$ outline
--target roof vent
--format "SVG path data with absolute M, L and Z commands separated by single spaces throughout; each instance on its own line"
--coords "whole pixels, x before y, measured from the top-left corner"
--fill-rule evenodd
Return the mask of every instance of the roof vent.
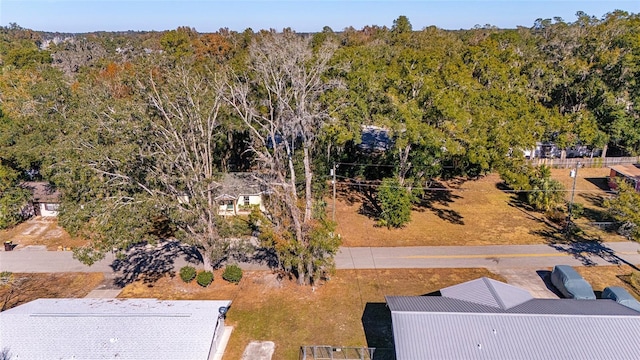
M 478 350 L 481 350 L 482 348 L 482 346 L 479 342 L 477 345 Z

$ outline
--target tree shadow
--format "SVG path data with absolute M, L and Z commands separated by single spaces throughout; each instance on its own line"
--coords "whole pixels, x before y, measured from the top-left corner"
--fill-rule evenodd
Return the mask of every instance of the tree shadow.
M 534 234 L 543 237 L 549 246 L 558 251 L 569 255 L 580 261 L 585 266 L 594 266 L 598 264 L 591 257 L 598 257 L 611 264 L 618 265 L 628 265 L 636 270 L 640 270 L 637 266 L 620 257 L 599 238 L 587 236 L 583 233 L 574 225 L 573 231 L 570 231 L 568 235 L 562 230 L 554 227 L 550 227 L 546 229 L 532 232 Z
M 146 243 L 142 243 L 132 246 L 122 258 L 116 258 L 110 266 L 118 274 L 114 279 L 114 284 L 120 287 L 123 287 L 141 278 L 147 283 L 151 283 L 168 274 L 172 276 L 175 274 L 174 268 L 175 260 L 178 256 L 184 256 L 186 261 L 194 263 L 201 263 L 202 259 L 198 251 L 192 246 L 186 245 L 174 240 L 169 240 L 153 245 Z
M 463 217 L 456 210 L 446 209 L 452 203 L 456 200 L 462 198 L 462 196 L 454 194 L 452 189 L 437 181 L 432 181 L 430 188 L 432 190 L 427 191 L 423 194 L 419 203 L 413 209 L 417 211 L 422 211 L 429 210 L 443 220 L 456 225 L 464 225 Z M 466 181 L 460 180 L 453 185 L 457 188 Z
M 395 360 L 395 352 L 391 314 L 390 311 L 385 303 L 367 303 L 361 319 L 367 343 L 367 347 L 376 348 L 374 355 L 374 360 Z

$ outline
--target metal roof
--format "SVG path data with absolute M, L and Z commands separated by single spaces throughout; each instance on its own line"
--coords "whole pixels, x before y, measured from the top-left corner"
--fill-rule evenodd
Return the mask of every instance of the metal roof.
M 455 313 L 498 313 L 554 315 L 594 315 L 611 316 L 615 315 L 628 316 L 640 316 L 640 312 L 633 310 L 610 299 L 590 300 L 560 299 L 532 299 L 519 305 L 506 309 L 450 298 L 435 296 L 386 296 L 388 308 L 393 312 L 432 312 Z
M 440 290 L 441 296 L 387 296 L 386 300 L 391 313 L 396 356 L 398 360 L 435 359 L 640 359 L 640 343 L 636 342 L 640 334 L 640 313 L 610 300 L 538 299 L 531 298 L 523 302 L 524 293 L 513 290 L 518 288 L 492 280 L 479 279 Z
M 9 358 L 30 359 L 102 359 L 111 358 L 134 359 L 208 359 L 211 349 L 215 350 L 216 329 L 220 307 L 228 307 L 231 301 L 161 301 L 153 299 L 39 299 L 0 313 L 0 349 L 10 352 Z
M 464 359 L 510 360 L 525 359 L 640 359 L 640 316 L 568 316 L 512 314 L 439 313 L 419 312 L 392 312 L 393 331 L 397 360 L 453 359 L 457 360 Z
M 525 302 L 533 298 L 529 292 L 523 289 L 485 277 L 441 289 L 440 291 L 443 297 L 457 299 L 499 308 L 503 309 L 507 309 Z

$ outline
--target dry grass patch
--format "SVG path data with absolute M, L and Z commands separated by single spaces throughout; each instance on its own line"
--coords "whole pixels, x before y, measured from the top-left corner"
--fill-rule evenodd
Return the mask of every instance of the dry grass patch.
M 366 196 L 354 189 L 342 188 L 337 199 L 336 208 L 337 231 L 342 237 L 344 246 L 412 246 L 538 244 L 548 241 L 542 234 L 554 229 L 545 223 L 543 214 L 526 210 L 518 204 L 513 193 L 500 190 L 501 178 L 496 174 L 490 174 L 476 180 L 462 181 L 458 179 L 440 184 L 449 191 L 433 191 L 423 206 L 413 208 L 411 222 L 403 228 L 391 230 L 376 226 L 375 219 L 364 214 L 370 203 Z M 586 230 L 586 237 L 608 241 L 624 241 L 623 237 L 586 226 L 588 222 L 595 221 L 604 214 L 605 210 L 602 206 L 603 199 L 609 196 L 600 186 L 606 181 L 607 169 L 580 169 L 576 187 L 577 191 L 574 201 L 582 203 L 586 207 L 585 218 L 576 222 Z M 552 176 L 560 181 L 570 190 L 573 179 L 569 177 L 569 169 L 552 169 Z M 332 199 L 328 199 L 329 212 L 332 212 Z M 567 199 L 571 196 L 568 190 Z
M 103 281 L 104 277 L 102 273 L 13 273 L 10 282 L 0 286 L 0 309 L 5 310 L 36 299 L 43 298 L 80 298 L 85 297 L 88 293 L 99 285 Z
M 576 271 L 581 275 L 591 284 L 594 291 L 598 294 L 603 291 L 605 287 L 612 286 L 619 286 L 627 289 L 630 293 L 640 300 L 640 287 L 638 283 L 632 279 L 632 274 L 638 271 L 627 265 L 621 265 L 617 266 L 605 266 L 583 267 L 575 267 Z
M 165 277 L 152 284 L 137 282 L 124 288 L 119 297 L 150 297 L 164 299 L 204 299 L 233 301 L 227 321 L 234 329 L 224 359 L 239 359 L 250 341 L 273 341 L 277 344 L 274 359 L 297 359 L 299 346 L 325 344 L 333 345 L 386 347 L 390 346 L 390 315 L 384 303 L 384 295 L 421 295 L 433 292 L 445 287 L 484 276 L 492 277 L 499 280 L 503 279 L 485 269 L 403 269 L 398 270 L 340 270 L 326 283 L 315 288 L 299 286 L 292 281 L 278 279 L 277 275 L 267 271 L 246 271 L 239 285 L 230 284 L 221 279 L 221 272 L 216 272 L 214 281 L 208 288 L 203 288 L 194 283 L 185 284 L 179 277 Z
M 20 224 L 13 228 L 0 231 L 0 241 L 3 242 L 9 240 L 13 241 L 14 245 L 22 246 L 37 245 L 45 245 L 48 250 L 60 250 L 63 248 L 72 248 L 81 246 L 86 244 L 86 240 L 72 237 L 61 227 L 59 226 L 56 218 L 50 218 L 36 217 Z

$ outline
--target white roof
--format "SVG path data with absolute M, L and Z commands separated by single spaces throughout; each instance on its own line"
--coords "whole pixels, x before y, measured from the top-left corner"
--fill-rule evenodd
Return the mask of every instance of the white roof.
M 220 307 L 228 307 L 231 301 L 163 301 L 152 299 L 39 299 L 0 313 L 0 351 L 8 351 L 10 359 L 207 359 L 213 347 Z

